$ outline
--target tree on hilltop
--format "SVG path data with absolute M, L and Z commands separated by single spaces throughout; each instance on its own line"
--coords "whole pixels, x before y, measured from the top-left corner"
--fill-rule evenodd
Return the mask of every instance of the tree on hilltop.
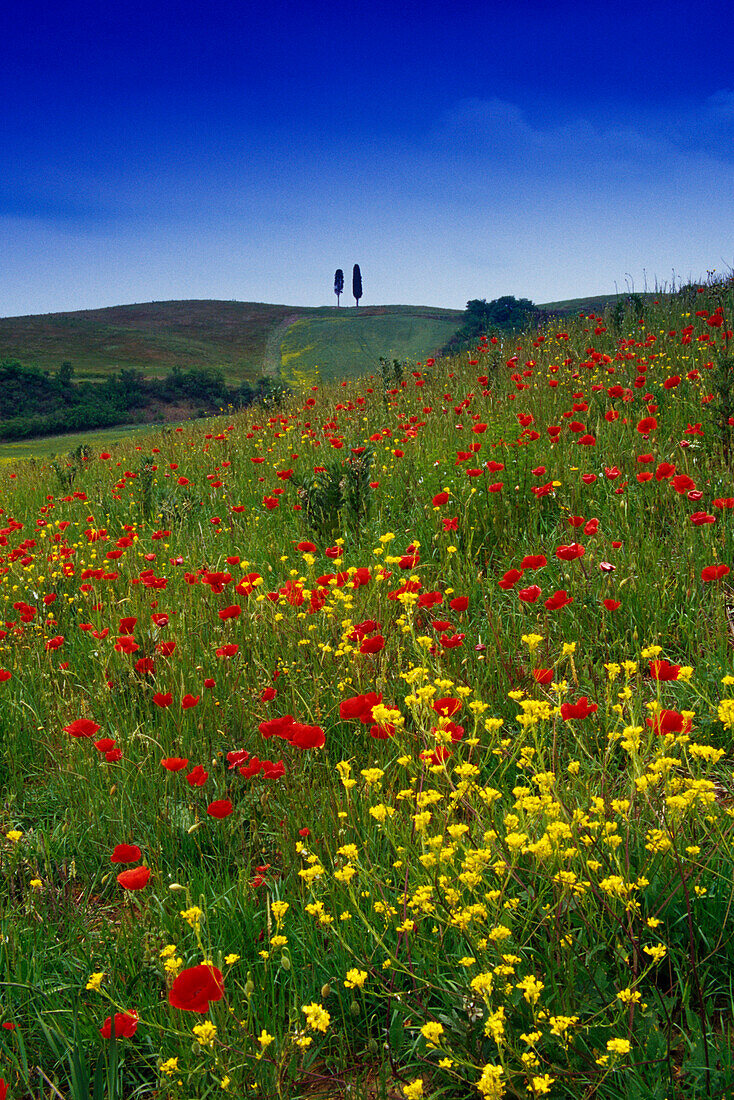
M 344 289 L 344 274 L 342 269 L 337 269 L 335 273 L 334 282 L 334 292 L 337 297 L 337 304 L 339 307 L 340 301 L 340 296 Z
M 355 264 L 353 268 L 352 291 L 357 307 L 359 306 L 359 300 L 363 295 L 361 273 L 359 265 Z

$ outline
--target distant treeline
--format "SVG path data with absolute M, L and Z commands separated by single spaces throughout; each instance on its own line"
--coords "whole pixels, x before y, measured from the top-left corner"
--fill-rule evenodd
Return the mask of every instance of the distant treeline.
M 33 367 L 25 367 L 15 361 L 0 362 L 0 439 L 17 440 L 38 436 L 113 426 L 142 419 L 152 410 L 163 412 L 166 405 L 186 404 L 202 415 L 208 415 L 228 406 L 239 408 L 258 402 L 279 400 L 284 390 L 281 383 L 263 377 L 252 383 L 244 381 L 235 387 L 228 387 L 221 372 L 209 368 L 183 370 L 176 367 L 163 379 L 147 378 L 137 369 L 123 369 L 100 382 L 73 382 L 74 367 L 66 361 L 53 373 Z
M 528 299 L 517 299 L 513 296 L 504 296 L 489 302 L 485 299 L 477 299 L 468 301 L 462 325 L 440 352 L 444 355 L 454 355 L 474 345 L 480 336 L 519 331 L 525 328 L 535 320 L 540 321 L 546 315 Z

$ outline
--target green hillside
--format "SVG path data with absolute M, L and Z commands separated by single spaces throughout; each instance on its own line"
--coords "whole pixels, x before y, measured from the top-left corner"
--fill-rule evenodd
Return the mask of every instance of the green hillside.
M 437 350 L 460 324 L 461 311 L 411 306 L 350 307 L 311 308 L 217 300 L 156 302 L 82 311 L 0 319 L 0 361 L 14 358 L 25 365 L 54 370 L 66 359 L 73 364 L 77 378 L 98 379 L 123 368 L 138 368 L 148 375 L 164 375 L 173 367 L 212 367 L 222 370 L 229 382 L 265 375 L 276 376 L 302 352 L 298 368 L 310 372 L 318 365 L 329 377 L 338 372 L 351 375 L 374 371 L 381 355 L 420 359 Z
M 55 371 L 64 360 L 73 363 L 77 380 L 99 380 L 122 369 L 139 369 L 148 377 L 163 377 L 173 368 L 212 368 L 222 371 L 229 384 L 264 376 L 279 377 L 290 383 L 316 378 L 329 379 L 374 373 L 381 357 L 421 361 L 443 347 L 462 323 L 463 311 L 424 306 L 394 305 L 354 307 L 298 307 L 276 304 L 212 300 L 187 300 L 126 305 L 74 312 L 0 318 L 0 360 L 16 360 L 25 365 Z M 602 310 L 617 299 L 617 295 L 604 295 L 542 304 L 541 310 L 566 316 L 581 310 Z

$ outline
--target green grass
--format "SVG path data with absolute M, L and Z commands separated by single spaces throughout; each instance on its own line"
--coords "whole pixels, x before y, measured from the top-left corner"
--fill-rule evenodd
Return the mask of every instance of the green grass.
M 69 454 L 81 445 L 89 446 L 93 451 L 99 451 L 116 446 L 137 436 L 147 442 L 157 425 L 147 424 L 122 425 L 111 428 L 84 432 L 71 433 L 13 442 L 0 442 L 0 463 L 9 464 L 22 460 L 34 460 L 41 461 Z M 164 426 L 169 429 L 177 426 L 172 422 Z

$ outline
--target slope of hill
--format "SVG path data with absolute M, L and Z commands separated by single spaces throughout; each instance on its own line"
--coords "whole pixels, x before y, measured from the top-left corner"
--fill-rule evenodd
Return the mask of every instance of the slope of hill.
M 312 308 L 271 304 L 196 300 L 147 303 L 73 312 L 0 319 L 0 359 L 16 359 L 24 364 L 54 370 L 65 360 L 72 362 L 78 378 L 99 379 L 122 368 L 138 368 L 148 375 L 164 375 L 173 367 L 212 367 L 222 370 L 230 382 L 264 375 L 277 376 L 283 368 L 287 378 L 294 369 L 311 372 L 318 366 L 329 376 L 342 372 L 352 375 L 374 371 L 381 355 L 423 359 L 443 344 L 460 323 L 461 311 L 416 306 L 334 307 Z

